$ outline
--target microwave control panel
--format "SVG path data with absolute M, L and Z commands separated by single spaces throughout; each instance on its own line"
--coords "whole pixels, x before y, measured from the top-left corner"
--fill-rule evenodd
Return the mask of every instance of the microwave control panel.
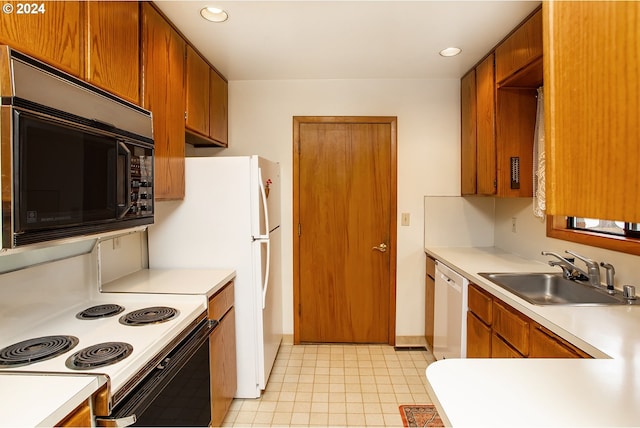
M 127 216 L 143 217 L 153 215 L 153 156 L 140 155 L 131 157 L 131 167 L 130 171 L 131 183 L 131 207 Z

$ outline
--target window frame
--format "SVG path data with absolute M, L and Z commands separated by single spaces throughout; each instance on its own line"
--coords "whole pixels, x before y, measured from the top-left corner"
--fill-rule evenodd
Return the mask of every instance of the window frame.
M 627 236 L 606 234 L 590 231 L 570 229 L 567 226 L 567 216 L 558 216 L 548 215 L 546 223 L 546 235 L 549 237 L 579 243 L 585 245 L 592 246 L 635 255 L 640 255 L 640 239 Z

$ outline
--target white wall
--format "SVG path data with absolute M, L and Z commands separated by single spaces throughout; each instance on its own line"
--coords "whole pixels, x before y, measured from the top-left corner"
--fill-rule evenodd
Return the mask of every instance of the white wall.
M 406 227 L 398 227 L 396 336 L 415 336 L 424 334 L 424 277 L 425 273 L 423 243 L 424 195 L 458 195 L 460 183 L 460 169 L 459 80 L 447 80 L 307 80 L 285 81 L 230 81 L 229 86 L 229 150 L 203 149 L 190 150 L 189 154 L 208 155 L 240 155 L 257 154 L 281 163 L 283 194 L 282 214 L 283 240 L 284 329 L 286 334 L 293 334 L 292 221 L 292 198 L 293 116 L 398 116 L 398 222 L 402 213 L 411 213 L 411 225 Z
M 605 262 L 613 264 L 616 270 L 615 279 L 615 287 L 621 289 L 624 284 L 636 285 L 640 283 L 640 275 L 637 266 L 640 261 L 640 257 L 628 254 L 546 237 L 546 223 L 532 215 L 532 198 L 496 198 L 495 237 L 495 246 L 529 259 L 545 261 L 553 258 L 540 255 L 541 251 L 553 251 L 561 254 L 566 250 L 571 250 L 600 262 Z M 516 217 L 516 234 L 511 231 L 512 217 Z M 601 269 L 602 280 L 604 281 L 605 270 Z M 580 267 L 582 262 L 576 261 Z

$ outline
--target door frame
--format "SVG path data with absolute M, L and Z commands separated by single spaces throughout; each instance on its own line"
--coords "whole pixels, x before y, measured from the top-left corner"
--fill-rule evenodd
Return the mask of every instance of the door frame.
M 388 292 L 389 300 L 388 345 L 395 346 L 396 318 L 396 286 L 397 242 L 397 117 L 393 116 L 293 116 L 293 251 L 293 297 L 294 319 L 294 344 L 300 344 L 300 286 L 300 238 L 298 232 L 298 226 L 300 222 L 299 202 L 300 198 L 299 180 L 300 176 L 300 124 L 307 123 L 351 124 L 358 123 L 390 124 L 391 128 L 390 155 L 390 208 L 389 277 Z

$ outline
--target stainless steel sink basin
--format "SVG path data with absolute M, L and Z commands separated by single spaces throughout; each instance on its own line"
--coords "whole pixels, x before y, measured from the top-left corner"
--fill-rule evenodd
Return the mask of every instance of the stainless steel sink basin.
M 541 305 L 622 305 L 627 303 L 623 298 L 609 294 L 605 291 L 597 289 L 591 285 L 587 285 L 566 279 L 561 274 L 547 273 L 480 273 L 478 274 L 532 304 Z

